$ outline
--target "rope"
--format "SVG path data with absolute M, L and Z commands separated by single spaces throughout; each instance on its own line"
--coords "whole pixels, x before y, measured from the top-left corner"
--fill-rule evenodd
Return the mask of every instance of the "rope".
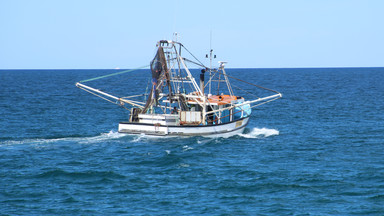
M 238 89 L 247 93 L 248 94 L 252 95 L 260 99 L 261 98 L 256 95 L 241 88 L 237 86 L 232 83 L 231 86 L 233 86 Z
M 201 67 L 206 68 L 206 66 L 202 64 L 200 64 L 196 62 L 190 60 L 186 58 L 183 58 L 185 62 L 186 61 L 192 63 Z
M 216 72 L 220 74 L 221 74 L 230 78 L 237 80 L 241 82 L 243 82 L 256 87 L 266 90 L 274 92 L 280 94 L 280 92 L 270 89 L 257 85 L 254 84 L 243 80 L 239 79 L 235 77 L 229 76 L 231 75 L 224 74 L 218 71 Z
M 199 62 L 199 59 L 194 56 L 185 46 L 180 43 L 179 44 L 194 58 L 196 59 L 194 60 L 197 60 L 200 64 L 200 66 L 204 66 L 204 68 L 208 68 L 205 66 L 204 65 L 200 60 Z
M 119 72 L 111 74 L 101 76 L 85 80 L 78 82 L 81 83 L 82 83 L 96 80 L 108 77 L 117 75 L 130 72 L 135 71 L 139 69 L 142 69 L 147 67 L 150 65 L 145 65 L 147 66 L 143 66 L 135 69 L 126 70 Z

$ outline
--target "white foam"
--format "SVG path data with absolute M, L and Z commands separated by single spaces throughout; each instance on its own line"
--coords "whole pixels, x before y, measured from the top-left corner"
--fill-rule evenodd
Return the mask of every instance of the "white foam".
M 78 138 L 74 138 L 72 139 L 76 139 L 72 141 L 76 141 L 80 143 L 96 143 L 102 141 L 110 140 L 113 139 L 117 139 L 128 135 L 126 134 L 124 134 L 113 131 L 111 131 L 107 133 L 103 133 L 97 136 L 93 137 Z M 79 140 L 76 140 L 77 139 Z
M 185 163 L 180 163 L 179 166 L 181 168 L 186 168 L 190 167 L 190 165 Z
M 197 140 L 197 144 L 202 144 L 203 145 L 213 140 L 212 138 L 208 139 L 210 138 L 205 138 Z
M 275 129 L 261 128 L 253 128 L 249 133 L 243 134 L 238 134 L 241 136 L 245 138 L 260 138 L 279 135 L 279 131 Z
M 133 135 L 134 137 L 135 138 L 131 141 L 135 143 L 142 141 L 142 140 L 147 138 L 145 134 L 140 134 L 138 135 Z
M 111 131 L 107 133 L 103 133 L 97 136 L 91 137 L 66 137 L 62 138 L 42 139 L 27 139 L 16 141 L 10 141 L 0 142 L 0 145 L 9 145 L 28 144 L 45 144 L 50 143 L 67 141 L 68 142 L 75 142 L 83 144 L 94 143 L 95 143 L 112 139 L 117 139 L 126 136 L 126 134 L 122 134 L 114 131 Z
M 183 147 L 183 151 L 186 151 L 194 149 L 194 148 L 187 145 L 186 145 L 184 146 Z

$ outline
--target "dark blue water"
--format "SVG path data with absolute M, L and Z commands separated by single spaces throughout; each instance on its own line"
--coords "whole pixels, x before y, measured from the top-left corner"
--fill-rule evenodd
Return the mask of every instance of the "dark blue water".
M 283 99 L 255 108 L 245 134 L 228 138 L 209 139 L 201 137 L 173 139 L 123 135 L 116 133 L 118 122 L 127 118 L 127 111 L 75 88 L 75 82 L 113 72 L 106 70 L 66 70 L 0 71 L 0 215 L 246 215 L 384 215 L 384 68 L 330 68 L 326 69 L 253 69 L 227 70 L 230 75 L 283 92 Z M 133 75 L 135 81 L 129 78 L 112 80 L 112 88 L 122 94 L 122 90 L 140 94 L 146 80 L 147 70 Z

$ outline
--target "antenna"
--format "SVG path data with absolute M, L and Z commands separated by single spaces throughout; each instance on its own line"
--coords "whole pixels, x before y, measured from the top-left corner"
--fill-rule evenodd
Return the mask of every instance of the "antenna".
M 213 53 L 212 44 L 212 29 L 210 32 L 210 68 L 212 68 L 212 51 Z
M 173 6 L 173 32 L 176 32 L 177 30 L 178 25 L 177 27 L 178 22 L 177 24 L 178 18 L 177 20 L 178 14 L 178 12 L 180 7 L 179 0 L 174 0 L 173 3 L 174 1 Z
M 176 32 L 174 32 L 173 35 L 173 41 L 178 42 L 179 36 L 180 35 Z
M 216 58 L 216 55 L 213 55 L 212 42 L 212 29 L 210 32 L 210 52 L 209 54 L 210 62 L 209 75 L 211 79 L 212 71 L 212 62 L 213 58 Z M 209 82 L 209 94 L 211 94 L 211 82 Z M 208 58 L 208 54 L 206 54 L 206 58 Z

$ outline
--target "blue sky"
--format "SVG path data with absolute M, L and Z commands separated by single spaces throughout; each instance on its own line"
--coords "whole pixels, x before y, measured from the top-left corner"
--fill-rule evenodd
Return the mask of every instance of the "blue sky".
M 135 68 L 149 64 L 155 52 L 155 43 L 161 39 L 172 39 L 173 32 L 179 32 L 181 42 L 206 64 L 205 54 L 210 48 L 210 32 L 212 32 L 212 47 L 220 60 L 228 61 L 228 68 L 284 68 L 307 67 L 384 67 L 384 0 L 292 0 L 218 1 L 196 0 L 192 1 L 172 0 L 159 1 L 93 0 L 0 0 L 0 69 L 92 69 Z

